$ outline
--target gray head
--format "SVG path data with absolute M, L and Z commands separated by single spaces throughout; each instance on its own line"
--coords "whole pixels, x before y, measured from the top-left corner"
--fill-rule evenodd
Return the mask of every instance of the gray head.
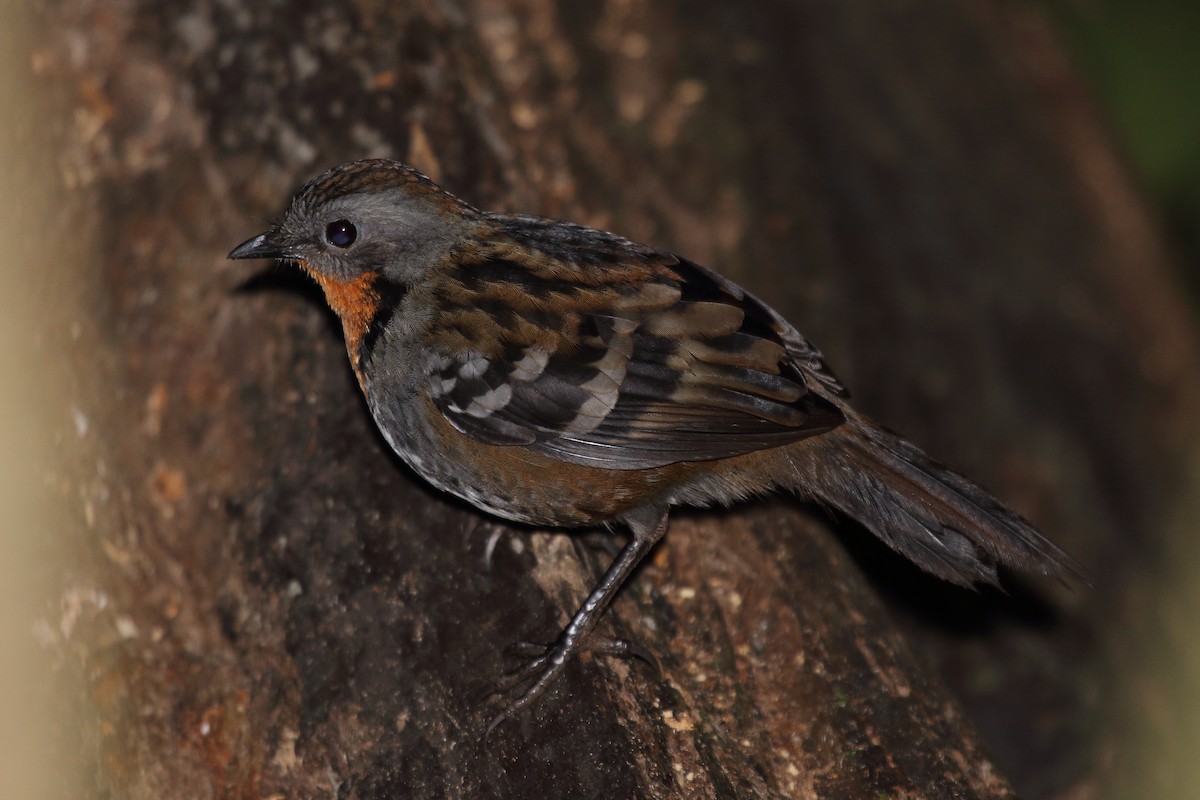
M 298 192 L 280 221 L 272 229 L 241 244 L 230 253 L 228 258 L 279 258 L 297 261 L 324 284 L 329 279 L 341 283 L 358 279 L 365 273 L 377 273 L 390 282 L 412 285 L 474 225 L 481 212 L 441 189 L 424 175 L 397 161 L 376 159 L 345 163 L 313 179 Z

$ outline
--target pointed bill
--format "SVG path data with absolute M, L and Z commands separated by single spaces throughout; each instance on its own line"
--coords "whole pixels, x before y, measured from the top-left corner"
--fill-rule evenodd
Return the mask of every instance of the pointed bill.
M 282 248 L 270 240 L 269 233 L 262 233 L 242 243 L 229 253 L 227 258 L 236 259 L 284 258 L 285 254 Z

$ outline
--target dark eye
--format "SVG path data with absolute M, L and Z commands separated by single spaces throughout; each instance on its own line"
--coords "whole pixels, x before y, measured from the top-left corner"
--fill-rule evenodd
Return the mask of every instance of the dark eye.
M 325 233 L 325 237 L 328 242 L 333 245 L 340 248 L 345 248 L 353 244 L 357 237 L 357 231 L 354 225 L 345 219 L 332 222 L 328 224 Z

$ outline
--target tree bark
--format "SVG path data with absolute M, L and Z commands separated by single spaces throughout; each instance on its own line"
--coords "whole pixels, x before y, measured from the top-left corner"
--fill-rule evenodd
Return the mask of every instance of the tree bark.
M 1043 21 L 1027 9 L 942 3 L 557 3 L 544 0 L 274 5 L 127 0 L 116 5 L 64 0 L 50 5 L 32 60 L 68 127 L 58 157 L 76 233 L 97 245 L 65 291 L 84 310 L 81 335 L 60 342 L 76 371 L 70 401 L 91 423 L 69 467 L 81 507 L 76 578 L 108 598 L 62 642 L 81 657 L 100 722 L 92 731 L 104 791 L 126 797 L 1011 797 L 995 757 L 1029 796 L 1093 796 L 1097 774 L 1101 631 L 1129 561 L 1165 531 L 1175 465 L 1193 443 L 1199 358 L 1153 230 Z M 666 541 L 622 594 L 604 625 L 654 652 L 662 666 L 585 657 L 541 704 L 481 742 L 511 642 L 552 639 L 604 565 L 577 535 L 507 529 L 425 486 L 401 466 L 372 428 L 330 314 L 301 275 L 223 261 L 228 249 L 261 229 L 303 180 L 339 161 L 381 155 L 403 158 L 479 206 L 567 217 L 662 245 L 716 268 L 765 298 L 822 347 L 862 408 L 994 488 L 1094 571 L 1097 592 L 1013 578 L 1011 595 L 970 595 L 921 575 L 848 524 L 781 498 L 726 512 L 676 514 Z

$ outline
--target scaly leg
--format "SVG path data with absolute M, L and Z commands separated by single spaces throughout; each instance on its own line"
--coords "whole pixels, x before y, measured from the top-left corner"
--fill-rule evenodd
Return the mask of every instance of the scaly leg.
M 669 514 L 664 508 L 638 512 L 625 518 L 631 532 L 631 537 L 554 644 L 510 676 L 510 683 L 514 685 L 533 678 L 529 687 L 490 722 L 485 733 L 485 739 L 501 723 L 537 700 L 555 678 L 561 674 L 567 662 L 581 652 L 589 636 L 628 577 L 665 533 Z M 614 654 L 640 655 L 636 647 L 623 642 L 603 649 Z

